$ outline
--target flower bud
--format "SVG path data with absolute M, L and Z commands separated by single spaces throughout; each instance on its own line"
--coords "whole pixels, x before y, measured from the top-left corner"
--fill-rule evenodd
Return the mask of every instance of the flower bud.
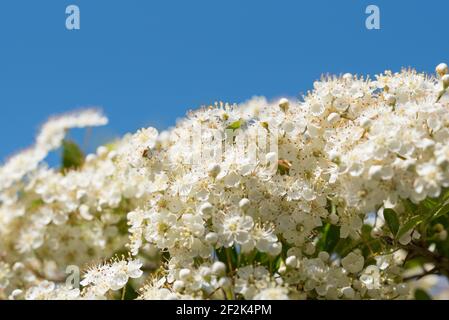
M 288 267 L 292 268 L 296 268 L 297 267 L 297 263 L 298 261 L 296 257 L 294 256 L 290 256 L 286 258 L 285 263 Z
M 395 96 L 391 94 L 385 94 L 384 98 L 385 98 L 387 104 L 391 106 L 392 106 L 396 105 L 396 101 L 397 101 Z
M 85 204 L 82 204 L 79 208 L 79 212 L 82 218 L 86 219 L 84 220 L 89 220 L 89 221 L 93 219 L 93 217 L 90 213 L 89 207 Z
M 239 203 L 239 207 L 243 210 L 245 210 L 249 208 L 250 204 L 250 200 L 246 198 L 242 198 L 244 199 L 241 199 Z
M 353 80 L 353 75 L 350 73 L 345 73 L 342 78 L 346 81 Z
M 380 238 L 383 234 L 381 229 L 377 228 L 373 228 L 370 233 L 371 237 L 376 238 Z
M 105 146 L 101 146 L 97 148 L 97 154 L 99 157 L 103 157 L 107 155 L 108 154 L 108 150 Z
M 449 71 L 448 66 L 446 63 L 441 63 L 436 67 L 436 71 L 439 76 L 442 77 L 447 74 L 448 74 Z
M 284 273 L 288 270 L 287 269 L 285 264 L 281 262 L 281 264 L 278 269 L 278 273 L 282 275 L 282 274 L 286 274 Z
M 191 270 L 186 268 L 179 270 L 179 278 L 184 281 L 188 279 L 189 278 L 191 274 Z
M 97 157 L 95 154 L 88 154 L 85 159 L 86 164 L 87 163 L 90 163 L 94 161 Z
M 118 156 L 118 155 L 117 151 L 113 150 L 110 152 L 109 151 L 108 158 L 108 159 L 113 160 Z
M 281 253 L 282 249 L 282 244 L 280 242 L 276 242 L 271 244 L 268 249 L 268 254 L 272 256 L 276 256 Z
M 399 240 L 399 243 L 403 245 L 407 245 L 408 244 L 412 241 L 411 232 L 408 232 L 403 235 L 402 236 Z
M 230 279 L 227 277 L 223 277 L 219 280 L 218 284 L 221 288 L 226 289 L 230 287 L 231 287 L 232 283 Z
M 331 113 L 327 118 L 327 122 L 332 125 L 333 124 L 340 120 L 341 117 L 340 116 L 338 113 Z
M 206 202 L 204 203 L 200 206 L 200 210 L 199 210 L 202 214 L 207 215 L 211 213 L 212 213 L 213 208 L 212 204 L 208 203 L 210 202 Z
M 184 281 L 178 280 L 177 280 L 173 283 L 173 287 L 174 291 L 179 292 L 180 292 L 185 288 L 185 284 Z
M 201 267 L 200 269 L 200 273 L 202 277 L 207 278 L 209 278 L 211 276 L 212 272 L 211 268 L 207 267 Z
M 14 300 L 23 294 L 23 291 L 19 289 L 15 289 L 15 291 L 14 289 L 10 295 L 9 295 L 8 299 L 10 300 Z
M 218 239 L 218 234 L 214 232 L 209 232 L 211 233 L 208 233 L 205 237 L 206 242 L 211 245 L 213 245 L 217 243 Z
M 281 98 L 279 102 L 279 106 L 285 113 L 288 109 L 290 104 L 288 99 L 284 98 L 283 98 L 282 99 Z
M 338 215 L 334 213 L 332 213 L 329 217 L 331 224 L 335 225 L 336 224 L 338 223 L 339 219 Z
M 226 267 L 224 263 L 220 261 L 216 261 L 212 266 L 212 273 L 215 275 L 220 276 L 224 276 L 226 273 Z

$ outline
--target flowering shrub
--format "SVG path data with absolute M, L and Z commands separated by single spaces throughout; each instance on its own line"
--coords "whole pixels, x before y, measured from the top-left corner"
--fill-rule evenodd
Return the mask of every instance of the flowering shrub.
M 414 280 L 429 274 L 449 276 L 449 243 L 446 236 L 449 223 L 449 101 L 446 91 L 449 86 L 448 67 L 441 63 L 434 78 L 408 69 L 399 73 L 385 72 L 372 80 L 350 75 L 322 78 L 301 101 L 282 99 L 274 103 L 258 97 L 242 105 L 219 104 L 192 112 L 173 129 L 159 134 L 154 128 L 143 129 L 99 148 L 96 153 L 85 156 L 74 143 L 64 138 L 70 128 L 103 125 L 108 121 L 98 110 L 88 110 L 51 119 L 42 127 L 34 146 L 11 157 L 0 169 L 0 298 L 8 299 L 402 299 L 428 296 L 423 290 L 415 290 Z M 252 140 L 258 155 L 256 159 L 234 149 L 244 142 L 235 137 L 260 130 L 276 134 L 275 148 L 265 154 L 260 140 Z M 197 134 L 196 125 L 203 127 L 202 134 L 219 133 L 223 140 L 211 138 L 214 143 L 191 144 L 189 139 Z M 44 162 L 49 152 L 61 147 L 63 155 L 61 168 L 51 168 Z M 67 266 L 77 266 L 83 270 L 80 283 L 67 280 Z M 224 152 L 218 150 L 225 140 L 232 146 Z M 190 161 L 196 154 L 202 161 Z

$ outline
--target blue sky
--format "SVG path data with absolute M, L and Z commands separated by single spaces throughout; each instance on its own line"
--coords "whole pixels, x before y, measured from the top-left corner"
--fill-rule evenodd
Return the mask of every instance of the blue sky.
M 105 128 L 94 130 L 95 144 L 146 126 L 154 126 L 161 129 L 172 125 L 190 109 L 217 101 L 241 102 L 255 95 L 262 95 L 272 98 L 283 96 L 297 96 L 311 88 L 313 82 L 323 73 L 343 73 L 376 74 L 387 69 L 398 70 L 403 66 L 413 66 L 422 71 L 432 72 L 437 63 L 449 60 L 448 19 L 449 2 L 445 0 L 408 1 L 318 0 L 309 1 L 265 0 L 193 0 L 187 1 L 111 0 L 1 0 L 0 6 L 0 161 L 14 152 L 31 144 L 39 125 L 51 115 L 86 106 L 101 106 L 110 119 L 110 124 Z M 65 8 L 72 3 L 81 9 L 81 31 L 68 31 L 65 27 Z M 381 30 L 365 29 L 365 8 L 370 4 L 379 5 L 381 12 Z

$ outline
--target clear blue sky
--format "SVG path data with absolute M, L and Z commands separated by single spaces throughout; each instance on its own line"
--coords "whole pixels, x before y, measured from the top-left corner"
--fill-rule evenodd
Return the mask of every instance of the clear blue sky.
M 284 95 L 295 96 L 310 89 L 313 82 L 324 72 L 376 74 L 387 69 L 398 70 L 403 66 L 413 66 L 422 71 L 432 72 L 437 63 L 449 60 L 448 0 L 415 1 L 411 0 L 339 0 L 288 1 L 240 0 L 168 0 L 160 1 L 138 0 L 0 0 L 0 161 L 15 151 L 32 143 L 38 126 L 50 115 L 86 106 L 101 106 L 110 118 L 110 126 L 95 131 L 98 142 L 149 125 L 162 129 L 172 125 L 190 109 L 219 100 L 234 102 L 243 101 L 257 94 L 273 98 Z M 65 8 L 70 4 L 77 4 L 81 11 L 81 31 L 68 31 L 65 27 Z M 381 8 L 381 30 L 368 31 L 365 27 L 365 7 L 374 3 Z

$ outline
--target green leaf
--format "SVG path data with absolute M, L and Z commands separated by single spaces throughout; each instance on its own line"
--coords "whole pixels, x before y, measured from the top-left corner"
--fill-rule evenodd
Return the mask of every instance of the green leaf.
M 445 188 L 447 189 L 443 189 L 441 199 L 442 197 L 443 202 L 444 201 L 449 199 L 449 188 Z
M 40 198 L 32 201 L 31 202 L 29 206 L 29 210 L 31 211 L 36 210 L 41 206 L 45 204 L 45 202 L 41 199 Z
M 345 238 L 346 239 L 341 238 L 337 244 L 334 249 L 334 252 L 338 254 L 341 257 L 345 256 L 355 249 L 358 245 L 357 241 L 354 240 L 349 237 Z
M 126 289 L 125 293 L 124 300 L 134 300 L 138 297 L 138 293 L 133 287 L 129 281 L 126 285 Z
M 235 130 L 239 129 L 243 124 L 243 120 L 241 119 L 239 120 L 238 120 L 234 122 L 229 125 L 228 125 L 226 129 L 230 129 Z
M 276 259 L 274 265 L 274 270 L 278 270 L 280 267 L 283 260 L 282 259 L 281 255 L 279 255 Z
M 440 217 L 449 213 L 449 203 L 448 203 L 444 205 L 437 210 L 432 217 L 432 220 L 436 219 Z
M 416 212 L 418 208 L 418 206 L 410 201 L 411 200 L 405 200 L 404 199 L 403 204 L 405 208 L 405 212 L 410 213 Z
M 395 211 L 391 209 L 384 209 L 383 214 L 388 227 L 393 235 L 394 236 L 396 236 L 399 230 L 400 224 L 398 217 Z
M 83 165 L 85 157 L 84 154 L 76 143 L 72 141 L 66 140 L 63 141 L 62 150 L 62 170 L 66 170 L 77 169 L 81 167 Z
M 416 289 L 414 293 L 415 299 L 418 300 L 432 300 L 431 296 L 424 290 L 422 289 Z
M 397 239 L 401 238 L 404 234 L 413 229 L 417 226 L 423 221 L 423 217 L 421 216 L 416 216 L 412 218 L 400 228 L 398 232 L 396 237 Z
M 434 209 L 437 205 L 438 207 L 439 202 L 436 200 L 429 197 L 422 201 L 422 204 L 425 208 L 430 209 Z
M 320 238 L 318 242 L 318 248 L 322 251 L 326 251 L 330 253 L 333 252 L 334 249 L 340 239 L 340 231 L 339 227 L 336 226 L 329 223 L 327 223 L 324 227 Z

